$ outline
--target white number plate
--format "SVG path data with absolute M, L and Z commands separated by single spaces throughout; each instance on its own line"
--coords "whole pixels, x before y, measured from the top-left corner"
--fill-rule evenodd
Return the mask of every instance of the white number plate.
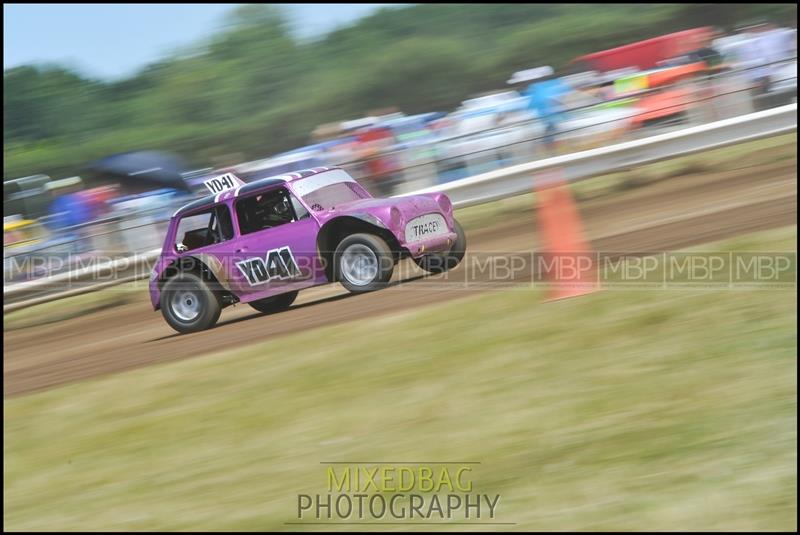
M 233 189 L 244 184 L 241 180 L 232 173 L 228 173 L 206 180 L 203 183 L 210 192 L 215 195 L 228 190 Z
M 445 235 L 449 232 L 444 217 L 440 214 L 428 214 L 413 219 L 406 225 L 405 232 L 406 242 L 410 243 L 423 240 L 434 237 Z

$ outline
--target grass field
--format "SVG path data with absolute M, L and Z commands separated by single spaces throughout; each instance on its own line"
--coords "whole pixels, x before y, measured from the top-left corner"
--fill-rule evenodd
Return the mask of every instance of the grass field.
M 137 298 L 146 297 L 148 279 L 141 280 L 118 285 L 106 289 L 44 303 L 19 310 L 4 315 L 3 330 L 10 330 L 40 326 L 68 319 L 92 312 L 106 309 L 131 302 Z
M 341 460 L 479 461 L 472 478 L 478 491 L 501 495 L 496 521 L 515 523 L 503 528 L 538 530 L 791 530 L 797 529 L 797 365 L 796 294 L 794 290 L 610 290 L 571 300 L 543 304 L 536 288 L 494 292 L 417 310 L 324 328 L 210 356 L 155 366 L 4 401 L 4 523 L 7 530 L 79 529 L 96 530 L 295 530 L 297 494 L 325 493 L 326 478 L 321 462 Z M 702 250 L 795 251 L 796 226 L 704 246 Z M 325 525 L 326 529 L 360 529 L 356 526 Z M 384 528 L 415 529 L 404 524 Z

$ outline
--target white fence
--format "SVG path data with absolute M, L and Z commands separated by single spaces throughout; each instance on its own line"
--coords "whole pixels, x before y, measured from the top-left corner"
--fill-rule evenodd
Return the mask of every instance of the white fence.
M 438 191 L 446 192 L 455 206 L 461 208 L 530 192 L 537 174 L 557 170 L 561 178 L 570 182 L 598 175 L 632 168 L 644 164 L 788 132 L 797 129 L 797 104 L 790 104 L 785 106 L 675 131 L 646 138 L 555 157 L 509 167 L 414 192 L 419 193 Z

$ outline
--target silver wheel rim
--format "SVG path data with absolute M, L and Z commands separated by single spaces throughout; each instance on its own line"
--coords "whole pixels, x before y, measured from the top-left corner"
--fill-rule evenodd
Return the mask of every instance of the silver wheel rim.
M 352 244 L 346 248 L 342 254 L 340 261 L 341 272 L 344 278 L 350 283 L 357 286 L 365 286 L 372 282 L 378 275 L 378 259 L 375 253 L 368 246 L 361 244 Z
M 185 322 L 190 322 L 197 318 L 200 314 L 201 308 L 199 295 L 194 290 L 178 290 L 173 293 L 170 303 L 171 308 L 175 316 L 179 319 Z

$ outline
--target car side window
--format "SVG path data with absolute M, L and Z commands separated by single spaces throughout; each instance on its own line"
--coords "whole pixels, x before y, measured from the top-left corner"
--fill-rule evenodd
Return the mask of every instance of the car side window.
M 297 220 L 300 220 L 305 218 L 310 217 L 310 213 L 300 201 L 292 194 L 290 194 L 290 198 Z
M 300 206 L 286 189 L 282 188 L 240 199 L 236 203 L 236 213 L 241 234 L 243 235 L 293 222 L 308 215 L 307 210 L 298 217 L 296 206 Z
M 231 239 L 233 238 L 233 227 L 230 212 L 227 206 L 223 204 L 202 212 L 183 217 L 178 224 L 175 247 L 178 252 L 189 251 Z

